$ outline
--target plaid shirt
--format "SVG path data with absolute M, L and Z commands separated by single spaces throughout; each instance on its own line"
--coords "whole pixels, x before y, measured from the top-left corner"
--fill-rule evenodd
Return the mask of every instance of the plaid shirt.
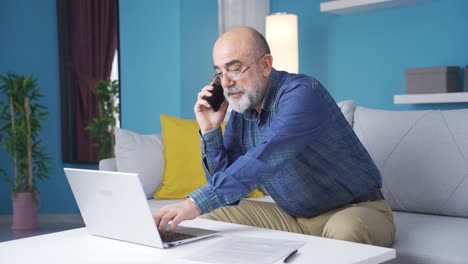
M 334 208 L 349 204 L 358 196 L 380 188 L 382 183 L 380 172 L 344 117 L 336 103 L 323 86 L 316 79 L 306 76 L 277 71 L 273 69 L 271 73 L 260 114 L 253 110 L 242 114 L 232 111 L 223 137 L 221 128 L 201 136 L 203 163 L 208 183 L 189 195 L 198 205 L 203 214 L 225 205 L 234 205 L 256 188 L 263 186 L 279 206 L 290 215 L 301 217 L 311 217 Z

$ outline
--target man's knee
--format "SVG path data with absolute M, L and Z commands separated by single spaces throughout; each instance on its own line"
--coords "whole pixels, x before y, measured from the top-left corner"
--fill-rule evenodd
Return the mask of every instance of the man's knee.
M 369 237 L 369 232 L 363 222 L 360 218 L 356 216 L 352 216 L 341 214 L 336 214 L 327 221 L 324 227 L 322 236 L 325 237 L 334 239 L 343 240 L 361 243 L 371 244 Z
M 395 230 L 393 222 L 383 213 L 375 209 L 361 206 L 357 206 L 355 207 L 350 207 L 338 212 L 331 216 L 325 225 L 323 231 L 322 236 L 330 238 L 355 242 L 380 246 L 391 246 L 395 237 Z

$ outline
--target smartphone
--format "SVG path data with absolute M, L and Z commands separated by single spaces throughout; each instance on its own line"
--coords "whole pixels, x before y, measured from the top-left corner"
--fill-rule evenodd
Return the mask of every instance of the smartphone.
M 215 88 L 211 91 L 212 95 L 211 97 L 206 97 L 205 95 L 204 99 L 209 103 L 212 108 L 214 112 L 217 112 L 220 108 L 225 99 L 223 92 L 223 89 L 221 85 L 221 82 L 218 76 L 212 79 L 212 86 Z

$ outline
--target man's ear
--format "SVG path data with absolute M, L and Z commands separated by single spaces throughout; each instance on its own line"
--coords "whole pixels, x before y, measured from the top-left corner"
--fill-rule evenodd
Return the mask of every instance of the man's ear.
M 261 61 L 262 73 L 265 78 L 268 78 L 270 74 L 272 68 L 273 58 L 270 54 L 265 54 Z

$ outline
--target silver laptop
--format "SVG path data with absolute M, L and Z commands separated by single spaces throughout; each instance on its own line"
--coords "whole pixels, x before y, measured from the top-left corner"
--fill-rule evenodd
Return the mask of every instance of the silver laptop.
M 170 235 L 168 230 L 165 236 L 161 237 L 154 220 L 137 173 L 133 173 L 111 172 L 103 171 L 65 168 L 64 170 L 86 226 L 89 234 L 107 238 L 115 239 L 159 248 L 169 248 L 174 246 L 212 236 L 216 231 L 184 227 L 179 226 L 174 235 Z

